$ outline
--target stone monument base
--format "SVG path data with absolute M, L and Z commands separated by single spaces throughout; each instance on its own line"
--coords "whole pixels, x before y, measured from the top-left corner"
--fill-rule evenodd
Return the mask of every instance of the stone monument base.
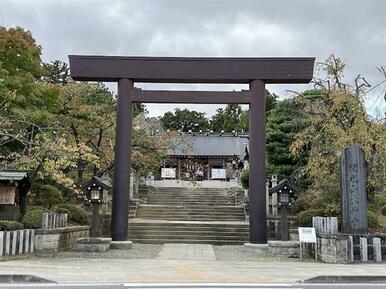
M 110 249 L 121 250 L 128 250 L 132 249 L 133 243 L 132 241 L 112 241 L 110 244 Z
M 287 257 L 299 257 L 299 250 L 300 245 L 298 241 L 268 241 L 269 253 L 274 256 Z
M 89 252 L 102 252 L 106 251 L 110 249 L 111 238 L 81 238 L 77 240 L 77 249 L 78 251 Z

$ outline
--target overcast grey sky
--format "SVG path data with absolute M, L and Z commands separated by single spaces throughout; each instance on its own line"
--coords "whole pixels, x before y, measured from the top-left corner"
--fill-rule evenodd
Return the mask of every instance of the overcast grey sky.
M 315 56 L 318 61 L 324 61 L 332 52 L 347 62 L 346 79 L 351 80 L 359 73 L 366 77 L 372 84 L 382 80 L 381 76 L 376 70 L 376 66 L 386 66 L 386 0 L 352 0 L 348 1 L 306 0 L 279 1 L 173 0 L 127 0 L 85 1 L 65 0 L 61 1 L 47 0 L 0 0 L 0 25 L 8 27 L 13 26 L 20 26 L 31 31 L 34 37 L 43 48 L 43 61 L 50 61 L 56 59 L 68 61 L 67 54 L 171 56 Z M 372 91 L 367 100 L 368 108 L 385 112 L 385 102 L 380 88 Z M 276 85 L 267 88 L 283 97 L 290 97 L 288 90 L 305 88 L 292 85 Z M 150 116 L 159 115 L 178 106 L 164 105 L 148 105 Z M 239 89 L 244 87 L 239 85 L 222 87 L 217 86 L 205 87 L 201 86 L 187 87 L 164 85 L 165 88 L 208 89 Z M 217 106 L 201 105 L 184 105 L 212 115 Z M 154 88 L 156 87 L 147 85 L 141 87 Z

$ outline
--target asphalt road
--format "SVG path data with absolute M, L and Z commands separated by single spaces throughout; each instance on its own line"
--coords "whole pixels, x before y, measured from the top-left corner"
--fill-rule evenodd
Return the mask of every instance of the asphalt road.
M 267 283 L 261 284 L 232 284 L 228 283 L 220 284 L 207 284 L 203 283 L 199 284 L 186 284 L 188 283 L 180 284 L 147 284 L 143 283 L 139 284 L 99 284 L 86 283 L 82 284 L 35 284 L 31 285 L 25 284 L 0 284 L 0 289 L 7 288 L 34 289 L 38 288 L 47 289 L 55 288 L 56 289 L 126 289 L 124 288 L 133 289 L 207 289 L 259 289 L 257 288 L 266 289 L 332 289 L 336 288 L 347 289 L 368 289 L 372 288 L 377 289 L 382 288 L 386 288 L 386 283 L 382 284 L 358 284 L 350 283 L 340 284 L 336 283 L 332 284 L 271 284 Z

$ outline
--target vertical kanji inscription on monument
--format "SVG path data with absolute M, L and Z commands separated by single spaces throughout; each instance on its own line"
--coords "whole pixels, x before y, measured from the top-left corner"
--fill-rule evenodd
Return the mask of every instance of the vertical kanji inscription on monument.
M 366 165 L 364 151 L 359 146 L 353 145 L 344 150 L 341 156 L 341 201 L 342 231 L 346 233 L 366 233 L 368 229 L 367 200 L 366 183 Z

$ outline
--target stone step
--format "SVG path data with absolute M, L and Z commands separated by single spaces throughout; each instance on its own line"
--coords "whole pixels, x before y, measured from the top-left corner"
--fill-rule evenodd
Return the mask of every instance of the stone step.
M 163 212 L 143 211 L 138 211 L 136 215 L 139 219 L 139 216 L 153 216 L 155 217 L 160 216 L 189 217 L 187 216 L 194 217 L 211 217 L 215 218 L 222 217 L 226 218 L 227 217 L 243 217 L 244 219 L 245 215 L 242 213 L 233 213 L 233 214 L 217 212 L 206 213 L 202 212 L 173 212 Z
M 139 239 L 143 238 L 150 239 L 154 238 L 163 239 L 195 239 L 199 240 L 206 239 L 234 240 L 247 239 L 249 238 L 249 232 L 234 234 L 236 233 L 220 233 L 214 234 L 210 232 L 205 232 L 205 234 L 190 234 L 186 232 L 173 232 L 173 234 L 168 234 L 164 232 L 145 232 L 147 233 L 139 232 L 129 231 L 128 235 L 132 238 L 136 238 Z
M 235 241 L 227 240 L 196 240 L 192 239 L 188 240 L 183 240 L 180 242 L 174 239 L 151 239 L 131 238 L 129 239 L 135 243 L 154 244 L 179 243 L 194 244 L 201 244 L 222 245 L 241 245 L 247 242 L 249 242 L 249 239 L 243 239 Z
M 142 210 L 138 210 L 136 215 L 153 215 L 155 216 L 160 215 L 164 215 L 169 216 L 167 215 L 182 216 L 225 216 L 223 217 L 230 216 L 228 217 L 235 216 L 244 216 L 244 212 L 232 212 L 234 213 L 227 212 L 223 212 L 219 211 L 215 212 L 207 212 L 201 211 L 203 212 L 199 212 L 179 211 L 162 211 Z
M 228 209 L 217 209 L 214 205 L 212 209 L 191 209 L 187 207 L 183 208 L 170 208 L 172 209 L 164 208 L 147 208 L 149 207 L 143 208 L 138 208 L 137 211 L 140 212 L 146 212 L 165 213 L 181 213 L 202 214 L 214 214 L 218 213 L 223 214 L 244 214 L 244 210 L 242 208 L 232 209 L 234 210 Z
M 201 214 L 201 213 L 208 214 L 215 214 L 219 213 L 223 214 L 244 214 L 244 209 L 242 208 L 237 207 L 231 208 L 219 208 L 216 206 L 211 207 L 207 208 L 202 208 L 198 207 L 194 208 L 182 207 L 175 207 L 157 206 L 151 207 L 153 206 L 142 206 L 137 209 L 137 212 L 154 212 L 161 213 L 159 212 L 172 213 L 180 213 Z
M 182 221 L 170 222 L 166 221 L 154 222 L 147 220 L 139 220 L 142 222 L 138 222 L 139 218 L 134 222 L 129 222 L 129 230 L 133 230 L 140 229 L 149 230 L 176 231 L 180 230 L 201 231 L 217 231 L 221 232 L 232 231 L 244 231 L 249 232 L 249 225 L 245 222 L 196 222 Z M 217 223 L 215 225 L 209 223 Z
M 212 244 L 241 244 L 247 242 L 249 238 L 249 225 L 245 220 L 245 215 L 244 208 L 235 206 L 235 199 L 228 194 L 229 189 L 174 188 L 157 188 L 156 192 L 147 194 L 147 204 L 138 206 L 136 218 L 129 221 L 129 239 L 135 242 L 152 243 L 189 243 Z
M 223 220 L 224 221 L 242 221 L 245 219 L 243 218 L 213 218 L 199 217 L 193 218 L 195 217 L 166 217 L 168 216 L 162 217 L 156 217 L 142 216 L 138 216 L 138 218 L 153 220 L 159 220 L 178 221 L 206 221 L 206 222 Z
M 176 197 L 187 198 L 191 197 L 206 198 L 217 198 L 222 197 L 226 198 L 230 198 L 233 197 L 227 194 L 223 195 L 219 194 L 181 194 L 168 194 L 164 193 L 162 194 L 148 194 L 149 197 L 162 197 L 169 198 Z
M 131 242 L 134 239 L 164 239 L 180 241 L 191 240 L 202 240 L 223 241 L 233 241 L 248 240 L 248 235 L 240 236 L 241 235 L 234 236 L 216 235 L 218 236 L 202 235 L 193 235 L 195 236 L 189 235 L 138 235 L 130 234 L 129 233 L 128 238 Z
M 233 201 L 226 201 L 222 200 L 214 201 L 209 201 L 191 200 L 187 201 L 175 200 L 170 199 L 172 200 L 148 200 L 147 204 L 152 204 L 156 205 L 157 204 L 169 205 L 192 206 L 196 205 L 205 206 L 220 206 L 233 205 L 236 203 Z

